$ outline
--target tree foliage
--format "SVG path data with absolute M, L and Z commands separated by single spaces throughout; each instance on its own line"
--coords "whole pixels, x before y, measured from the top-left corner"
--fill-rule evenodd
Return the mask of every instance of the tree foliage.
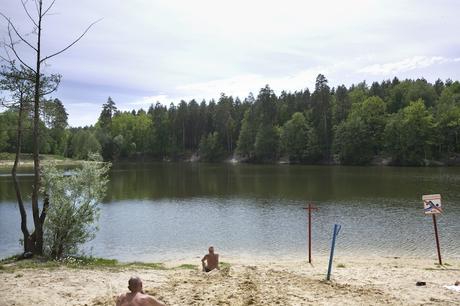
M 59 259 L 67 255 L 75 255 L 78 251 L 80 245 L 94 238 L 97 227 L 96 223 L 99 216 L 99 202 L 102 201 L 106 191 L 107 177 L 107 172 L 109 168 L 109 164 L 93 161 L 83 162 L 81 168 L 74 169 L 70 175 L 66 175 L 64 171 L 59 169 L 55 166 L 48 166 L 43 169 L 43 192 L 48 195 L 48 199 L 50 204 L 44 226 L 44 234 L 45 250 L 46 254 L 53 258 Z
M 200 155 L 200 160 L 213 162 L 217 161 L 222 160 L 225 155 L 224 153 L 225 151 L 222 145 L 219 140 L 219 136 L 218 132 L 214 132 L 205 137 L 204 135 L 200 143 L 199 151 Z
M 383 147 L 383 133 L 385 128 L 386 118 L 386 105 L 381 98 L 374 96 L 360 102 L 354 104 L 350 113 L 346 120 L 337 125 L 335 129 L 334 147 L 340 161 L 345 164 L 365 164 L 370 162 L 372 158 L 380 153 Z
M 460 158 L 460 82 L 448 80 L 444 81 L 438 80 L 433 84 L 423 79 L 409 80 L 391 79 L 369 85 L 363 82 L 349 86 L 330 87 L 325 75 L 318 75 L 313 93 L 306 89 L 293 92 L 282 91 L 278 97 L 268 85 L 261 88 L 257 95 L 249 94 L 244 100 L 223 94 L 216 100 L 203 101 L 189 100 L 167 106 L 159 103 L 150 106 L 147 110 L 118 111 L 114 98 L 109 98 L 103 105 L 99 119 L 95 126 L 82 128 L 54 128 L 66 114 L 62 108 L 58 117 L 42 117 L 40 151 L 80 158 L 85 158 L 88 152 L 100 151 L 105 160 L 149 158 L 158 160 L 187 159 L 198 151 L 204 160 L 216 157 L 204 157 L 210 143 L 220 151 L 218 160 L 225 159 L 235 154 L 243 160 L 250 162 L 275 162 L 281 157 L 287 157 L 291 162 L 308 163 L 327 163 L 334 162 L 357 165 L 368 164 L 375 160 L 388 159 L 394 164 L 424 164 L 432 160 L 450 161 Z M 15 151 L 15 134 L 8 131 L 0 136 L 0 144 L 5 151 Z M 24 119 L 23 152 L 31 152 L 32 136 L 30 123 Z M 418 113 L 428 125 L 427 131 L 409 132 L 413 124 L 413 113 Z M 4 122 L 17 122 L 17 108 L 0 114 Z M 77 143 L 83 132 L 88 140 Z M 410 104 L 418 101 L 417 111 Z M 47 119 L 56 118 L 54 123 Z M 419 136 L 426 140 L 418 141 Z M 55 101 L 51 99 L 45 104 Z
M 431 158 L 432 149 L 435 142 L 435 125 L 433 116 L 426 107 L 422 99 L 411 102 L 408 106 L 402 109 L 390 117 L 385 129 L 386 145 L 386 149 L 398 164 L 423 165 L 425 160 Z
M 286 154 L 291 162 L 315 162 L 319 157 L 320 153 L 317 135 L 310 121 L 300 112 L 297 112 L 292 115 L 292 118 L 283 125 L 280 139 L 282 152 Z

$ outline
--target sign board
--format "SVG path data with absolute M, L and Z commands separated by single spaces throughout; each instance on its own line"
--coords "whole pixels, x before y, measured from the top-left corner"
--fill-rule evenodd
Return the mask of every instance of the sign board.
M 424 210 L 425 214 L 437 214 L 442 213 L 441 200 L 441 195 L 439 194 L 434 194 L 432 195 L 423 195 L 422 198 L 424 206 Z

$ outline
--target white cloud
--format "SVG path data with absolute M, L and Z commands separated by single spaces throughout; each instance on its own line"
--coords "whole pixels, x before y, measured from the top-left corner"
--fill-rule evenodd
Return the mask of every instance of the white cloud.
M 246 97 L 251 91 L 255 94 L 263 87 L 267 84 L 278 93 L 282 90 L 289 90 L 293 91 L 313 87 L 315 83 L 316 76 L 320 73 L 326 73 L 331 72 L 331 68 L 319 67 L 312 68 L 300 71 L 289 76 L 271 77 L 258 74 L 251 74 L 239 75 L 234 77 L 203 82 L 188 84 L 177 87 L 177 91 L 183 93 L 187 96 L 193 97 L 214 98 L 218 97 L 222 92 L 228 95 L 237 96 L 241 98 Z
M 434 56 L 430 57 L 424 56 L 415 56 L 413 57 L 404 59 L 404 60 L 382 64 L 377 64 L 369 65 L 358 70 L 357 73 L 365 73 L 375 75 L 380 75 L 385 76 L 392 75 L 396 75 L 399 73 L 417 69 L 425 68 L 429 67 L 433 65 L 442 64 L 451 61 L 455 61 L 455 59 L 451 59 L 440 56 Z
M 136 106 L 150 106 L 151 104 L 155 105 L 158 102 L 164 105 L 170 105 L 168 104 L 172 101 L 171 99 L 168 95 L 164 94 L 160 94 L 160 95 L 147 96 L 143 97 L 139 100 L 136 100 L 132 102 L 127 103 L 127 105 Z
M 460 28 L 460 19 L 457 15 L 460 4 L 454 1 L 440 3 L 412 0 L 403 1 L 353 0 L 347 1 L 337 0 L 319 1 L 288 0 L 284 1 L 254 0 L 215 1 L 211 0 L 184 1 L 178 0 L 141 0 L 125 1 L 95 0 L 57 1 L 52 15 L 46 19 L 42 44 L 44 55 L 57 50 L 79 35 L 88 23 L 103 17 L 103 21 L 94 26 L 81 41 L 63 54 L 50 61 L 45 71 L 62 73 L 63 81 L 57 95 L 65 104 L 73 123 L 89 124 L 91 119 L 77 105 L 73 107 L 68 104 L 92 101 L 96 104 L 92 107 L 99 110 L 107 96 L 113 96 L 120 109 L 146 106 L 157 101 L 167 104 L 181 100 L 217 98 L 221 92 L 231 95 L 245 97 L 250 92 L 256 93 L 267 83 L 276 91 L 312 88 L 317 73 L 325 74 L 332 86 L 366 80 L 381 80 L 382 76 L 412 77 L 421 71 L 427 79 L 445 78 L 460 79 L 460 74 L 457 32 L 444 30 Z M 2 11 L 19 23 L 19 29 L 24 32 L 31 30 L 31 25 L 17 0 L 2 0 Z M 5 34 L 4 24 L 0 23 L 0 41 Z M 451 65 L 439 65 L 452 57 Z

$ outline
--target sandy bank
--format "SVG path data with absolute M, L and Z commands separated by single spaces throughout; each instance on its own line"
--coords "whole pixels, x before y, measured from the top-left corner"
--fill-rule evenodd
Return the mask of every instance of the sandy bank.
M 77 166 L 81 164 L 81 161 L 77 160 L 67 159 L 58 160 L 60 159 L 56 159 L 54 160 L 42 160 L 40 161 L 41 165 L 46 165 L 52 163 L 58 166 L 70 167 Z M 0 160 L 0 169 L 2 170 L 6 170 L 10 171 L 14 164 L 14 161 L 10 160 Z M 23 169 L 32 168 L 34 164 L 32 160 L 23 160 L 25 161 L 20 161 L 19 166 L 20 169 L 25 168 Z
M 169 305 L 384 305 L 460 305 L 460 293 L 448 290 L 442 286 L 452 284 L 456 279 L 460 279 L 460 260 L 445 260 L 450 265 L 442 267 L 437 266 L 434 259 L 390 258 L 339 258 L 335 261 L 331 283 L 324 281 L 327 268 L 327 258 L 320 258 L 311 265 L 305 262 L 293 261 L 271 262 L 267 261 L 245 262 L 230 261 L 231 267 L 218 272 L 203 273 L 195 269 L 188 270 L 178 269 L 163 270 L 137 269 L 108 270 L 103 268 L 92 270 L 64 268 L 50 269 L 18 269 L 13 272 L 0 271 L 0 305 L 114 305 L 114 299 L 118 294 L 127 290 L 127 280 L 132 275 L 139 275 L 144 281 L 145 291 L 161 299 Z M 416 281 L 426 281 L 426 286 L 416 287 Z

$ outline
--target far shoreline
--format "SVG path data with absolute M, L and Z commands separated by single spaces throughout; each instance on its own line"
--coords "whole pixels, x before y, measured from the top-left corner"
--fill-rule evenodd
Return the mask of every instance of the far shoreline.
M 460 166 L 460 156 L 446 160 L 425 160 L 423 165 L 408 165 L 391 163 L 391 159 L 379 157 L 374 158 L 369 164 L 342 164 L 338 162 L 330 161 L 320 161 L 313 163 L 305 163 L 290 161 L 284 158 L 274 161 L 268 161 L 262 162 L 256 161 L 252 161 L 242 158 L 229 157 L 218 161 L 208 161 L 200 160 L 196 154 L 192 155 L 173 159 L 167 158 L 159 159 L 148 156 L 142 155 L 110 161 L 114 166 L 122 164 L 176 163 L 206 164 L 227 165 L 261 165 L 312 166 L 349 167 L 365 167 L 416 168 L 447 168 Z M 80 165 L 85 160 L 80 160 L 56 155 L 40 154 L 40 159 L 41 165 L 46 165 L 52 163 L 58 166 L 65 167 L 75 167 Z M 0 170 L 11 170 L 14 164 L 14 153 L 8 153 L 0 152 Z M 31 154 L 27 153 L 23 153 L 19 163 L 18 169 L 26 169 L 33 168 L 34 164 Z

